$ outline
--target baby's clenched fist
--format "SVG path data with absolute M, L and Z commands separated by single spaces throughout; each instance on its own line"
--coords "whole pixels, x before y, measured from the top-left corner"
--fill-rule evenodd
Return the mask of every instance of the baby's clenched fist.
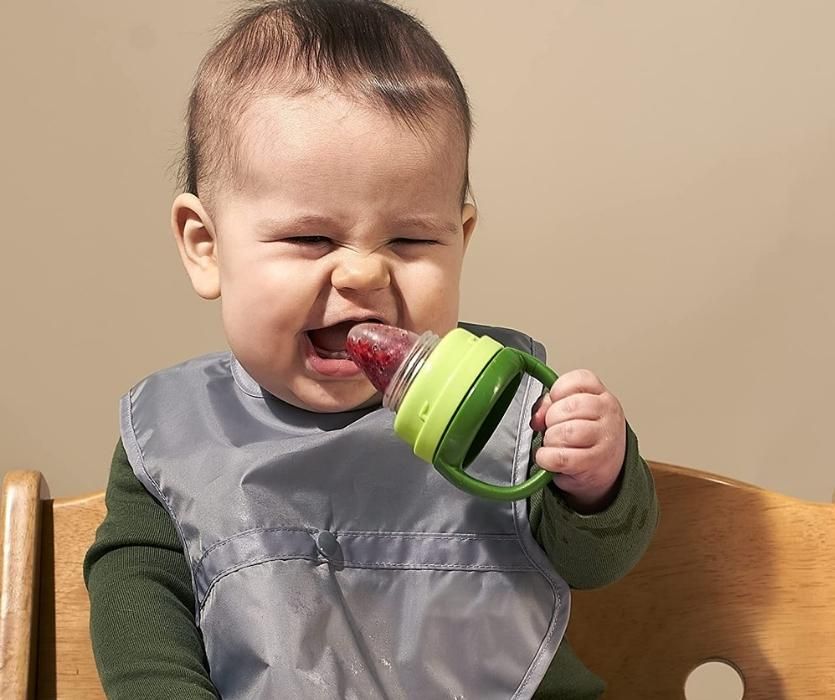
M 535 454 L 535 463 L 545 470 L 553 472 L 555 485 L 564 493 L 569 504 L 579 512 L 590 513 L 604 509 L 613 499 L 616 494 L 626 450 L 626 428 L 623 410 L 617 398 L 609 392 L 597 376 L 589 370 L 575 370 L 562 375 L 534 407 L 530 426 L 536 431 L 544 433 L 542 445 Z

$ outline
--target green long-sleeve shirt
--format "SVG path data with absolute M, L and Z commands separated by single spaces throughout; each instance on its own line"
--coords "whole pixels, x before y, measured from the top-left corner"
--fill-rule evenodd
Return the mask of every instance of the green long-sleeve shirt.
M 91 633 L 94 652 L 105 692 L 110 700 L 138 700 L 173 697 L 183 700 L 205 700 L 218 697 L 209 677 L 201 635 L 194 622 L 194 599 L 187 560 L 173 523 L 167 513 L 134 476 L 121 442 L 117 443 L 106 493 L 107 514 L 85 559 L 84 574 L 91 601 Z M 649 543 L 657 521 L 657 505 L 651 475 L 638 450 L 637 439 L 627 425 L 627 447 L 618 495 L 603 512 L 580 516 L 566 505 L 556 488 L 549 488 L 529 498 L 529 519 L 535 537 L 561 575 L 573 589 L 602 586 L 623 576 L 639 559 Z M 605 685 L 582 664 L 564 640 L 533 698 L 539 699 L 584 700 L 600 697 Z M 536 438 L 531 453 L 539 446 Z

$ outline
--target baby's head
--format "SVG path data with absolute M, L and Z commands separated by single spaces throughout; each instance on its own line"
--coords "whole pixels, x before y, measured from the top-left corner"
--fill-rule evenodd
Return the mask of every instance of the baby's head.
M 243 14 L 202 62 L 189 103 L 187 143 L 183 171 L 186 191 L 173 202 L 172 224 L 185 267 L 198 294 L 207 299 L 221 298 L 223 325 L 231 349 L 248 373 L 264 388 L 286 402 L 313 411 L 337 412 L 360 406 L 374 397 L 374 389 L 344 354 L 345 337 L 352 324 L 369 318 L 421 332 L 430 329 L 441 335 L 455 326 L 458 316 L 459 281 L 464 252 L 475 225 L 475 208 L 467 202 L 470 117 L 466 95 L 454 68 L 430 34 L 412 17 L 377 0 L 289 0 L 265 4 Z

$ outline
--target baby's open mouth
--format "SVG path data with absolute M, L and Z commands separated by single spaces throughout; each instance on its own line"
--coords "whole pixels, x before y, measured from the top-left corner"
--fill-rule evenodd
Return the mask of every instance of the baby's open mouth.
M 336 359 L 345 360 L 349 359 L 345 349 L 347 336 L 352 327 L 361 322 L 381 322 L 376 319 L 365 319 L 364 321 L 354 320 L 345 321 L 332 325 L 307 331 L 308 337 L 317 355 L 325 359 Z

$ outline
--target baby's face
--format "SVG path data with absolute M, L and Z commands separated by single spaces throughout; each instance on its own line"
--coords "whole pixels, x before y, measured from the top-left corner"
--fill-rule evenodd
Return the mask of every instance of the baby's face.
M 292 98 L 274 96 L 257 99 L 241 123 L 239 186 L 218 193 L 211 216 L 216 239 L 223 324 L 232 351 L 255 380 L 274 395 L 294 405 L 314 411 L 331 412 L 354 408 L 374 398 L 375 390 L 344 353 L 346 333 L 355 322 L 372 319 L 419 332 L 430 329 L 441 335 L 455 327 L 458 319 L 459 283 L 464 252 L 476 218 L 471 205 L 461 206 L 460 193 L 464 175 L 464 152 L 460 136 L 450 127 L 428 135 L 415 133 L 386 114 L 329 92 Z

